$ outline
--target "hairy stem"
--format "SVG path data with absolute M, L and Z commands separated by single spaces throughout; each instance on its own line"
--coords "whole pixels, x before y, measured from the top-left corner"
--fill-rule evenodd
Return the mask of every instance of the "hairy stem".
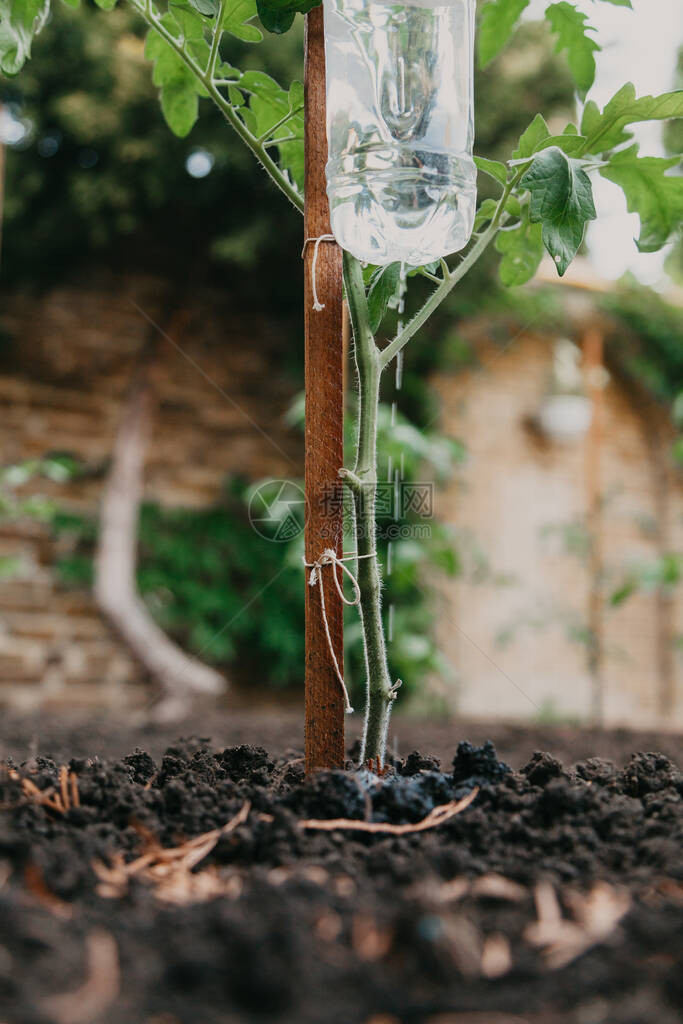
M 360 592 L 360 614 L 363 632 L 367 693 L 367 698 L 361 764 L 371 759 L 379 765 L 383 764 L 390 715 L 395 693 L 389 674 L 381 612 L 381 578 L 376 549 L 377 421 L 381 372 L 380 356 L 369 323 L 366 297 L 360 264 L 349 253 L 344 252 L 344 281 L 354 334 L 355 354 L 359 386 L 358 432 L 357 456 L 353 473 L 340 472 L 353 494 L 357 557 L 357 576 Z
M 296 188 L 267 152 L 263 144 L 247 127 L 228 100 L 222 95 L 214 78 L 221 33 L 220 28 L 216 27 L 209 63 L 206 70 L 200 67 L 186 51 L 182 40 L 175 37 L 160 21 L 153 12 L 151 5 L 145 0 L 129 0 L 130 4 L 151 28 L 155 30 L 176 53 L 206 90 L 233 129 L 260 163 L 273 182 L 299 211 L 303 214 L 303 198 Z

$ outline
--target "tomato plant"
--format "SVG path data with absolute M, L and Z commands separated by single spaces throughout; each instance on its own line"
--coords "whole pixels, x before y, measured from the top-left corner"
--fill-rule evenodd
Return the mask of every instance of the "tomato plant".
M 359 387 L 359 424 L 354 465 L 338 469 L 354 498 L 361 617 L 363 626 L 368 694 L 363 758 L 382 762 L 391 710 L 398 688 L 389 675 L 381 614 L 381 573 L 375 546 L 375 494 L 377 479 L 377 415 L 381 375 L 491 245 L 500 255 L 499 275 L 506 286 L 520 286 L 533 277 L 545 251 L 563 276 L 582 243 L 587 223 L 596 217 L 591 180 L 596 173 L 620 186 L 630 210 L 640 217 L 639 249 L 648 253 L 660 249 L 679 226 L 683 209 L 683 177 L 672 172 L 678 159 L 641 155 L 629 129 L 635 123 L 683 116 L 683 91 L 638 97 L 632 84 L 624 84 L 602 109 L 586 96 L 595 76 L 595 55 L 600 49 L 587 18 L 572 2 L 549 3 L 544 13 L 560 53 L 565 55 L 575 80 L 581 109 L 578 121 L 551 132 L 540 111 L 521 136 L 507 163 L 476 157 L 477 169 L 497 183 L 498 199 L 486 199 L 477 210 L 474 237 L 458 262 L 414 269 L 435 284 L 423 307 L 385 344 L 378 343 L 383 318 L 400 285 L 396 265 L 364 270 L 350 254 L 344 253 L 344 285 L 353 327 Z M 222 58 L 221 46 L 226 34 L 256 45 L 263 36 L 255 15 L 264 29 L 281 33 L 290 27 L 297 13 L 304 13 L 317 4 L 309 0 L 125 0 L 149 26 L 146 49 L 166 122 L 178 136 L 188 135 L 198 117 L 201 98 L 209 98 L 290 203 L 303 212 L 304 133 L 303 88 L 298 80 L 283 86 L 259 70 L 240 71 Z M 6 74 L 16 74 L 30 54 L 31 41 L 49 15 L 50 0 L 0 0 L 0 66 Z M 491 0 L 482 7 L 479 29 L 479 59 L 483 66 L 506 45 L 530 0 Z M 631 0 L 594 0 L 628 8 Z M 95 0 L 104 11 L 112 8 L 117 0 Z M 72 7 L 80 0 L 63 0 Z

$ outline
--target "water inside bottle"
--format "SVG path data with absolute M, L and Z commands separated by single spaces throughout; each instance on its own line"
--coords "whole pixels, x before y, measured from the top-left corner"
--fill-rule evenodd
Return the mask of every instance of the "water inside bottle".
M 471 157 L 473 138 L 472 85 L 473 0 L 451 0 L 433 7 L 428 0 L 399 3 L 382 0 L 325 0 L 328 142 L 327 180 L 333 232 L 342 246 L 363 261 L 378 264 L 402 261 L 410 265 L 425 264 L 465 246 L 471 234 L 476 202 L 476 171 Z

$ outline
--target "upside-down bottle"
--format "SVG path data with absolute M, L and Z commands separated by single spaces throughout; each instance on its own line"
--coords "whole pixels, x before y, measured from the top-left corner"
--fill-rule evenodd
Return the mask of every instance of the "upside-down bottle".
M 476 202 L 476 172 L 472 157 L 473 135 L 473 43 L 476 0 L 324 0 L 327 94 L 327 128 L 328 146 L 327 183 L 332 229 L 338 242 L 361 261 L 382 265 L 397 261 L 412 265 L 423 265 L 462 248 L 471 236 Z

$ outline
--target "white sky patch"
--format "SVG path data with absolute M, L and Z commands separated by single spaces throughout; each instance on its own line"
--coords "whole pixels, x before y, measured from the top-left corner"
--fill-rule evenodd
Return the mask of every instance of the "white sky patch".
M 633 10 L 603 2 L 578 1 L 577 5 L 596 29 L 595 38 L 603 49 L 596 54 L 596 80 L 588 96 L 602 107 L 626 81 L 632 81 L 638 95 L 663 93 L 674 88 L 677 51 L 683 40 L 683 3 L 679 0 L 633 0 Z M 666 252 L 647 254 L 638 252 L 634 240 L 639 235 L 639 218 L 634 214 L 628 214 L 623 193 L 618 187 L 596 173 L 591 175 L 598 220 L 589 226 L 587 237 L 590 260 L 599 276 L 606 279 L 617 279 L 629 270 L 645 284 L 658 285 L 668 281 L 663 268 Z M 661 123 L 653 122 L 632 129 L 644 155 L 664 155 Z M 525 17 L 542 18 L 548 0 L 532 0 Z

